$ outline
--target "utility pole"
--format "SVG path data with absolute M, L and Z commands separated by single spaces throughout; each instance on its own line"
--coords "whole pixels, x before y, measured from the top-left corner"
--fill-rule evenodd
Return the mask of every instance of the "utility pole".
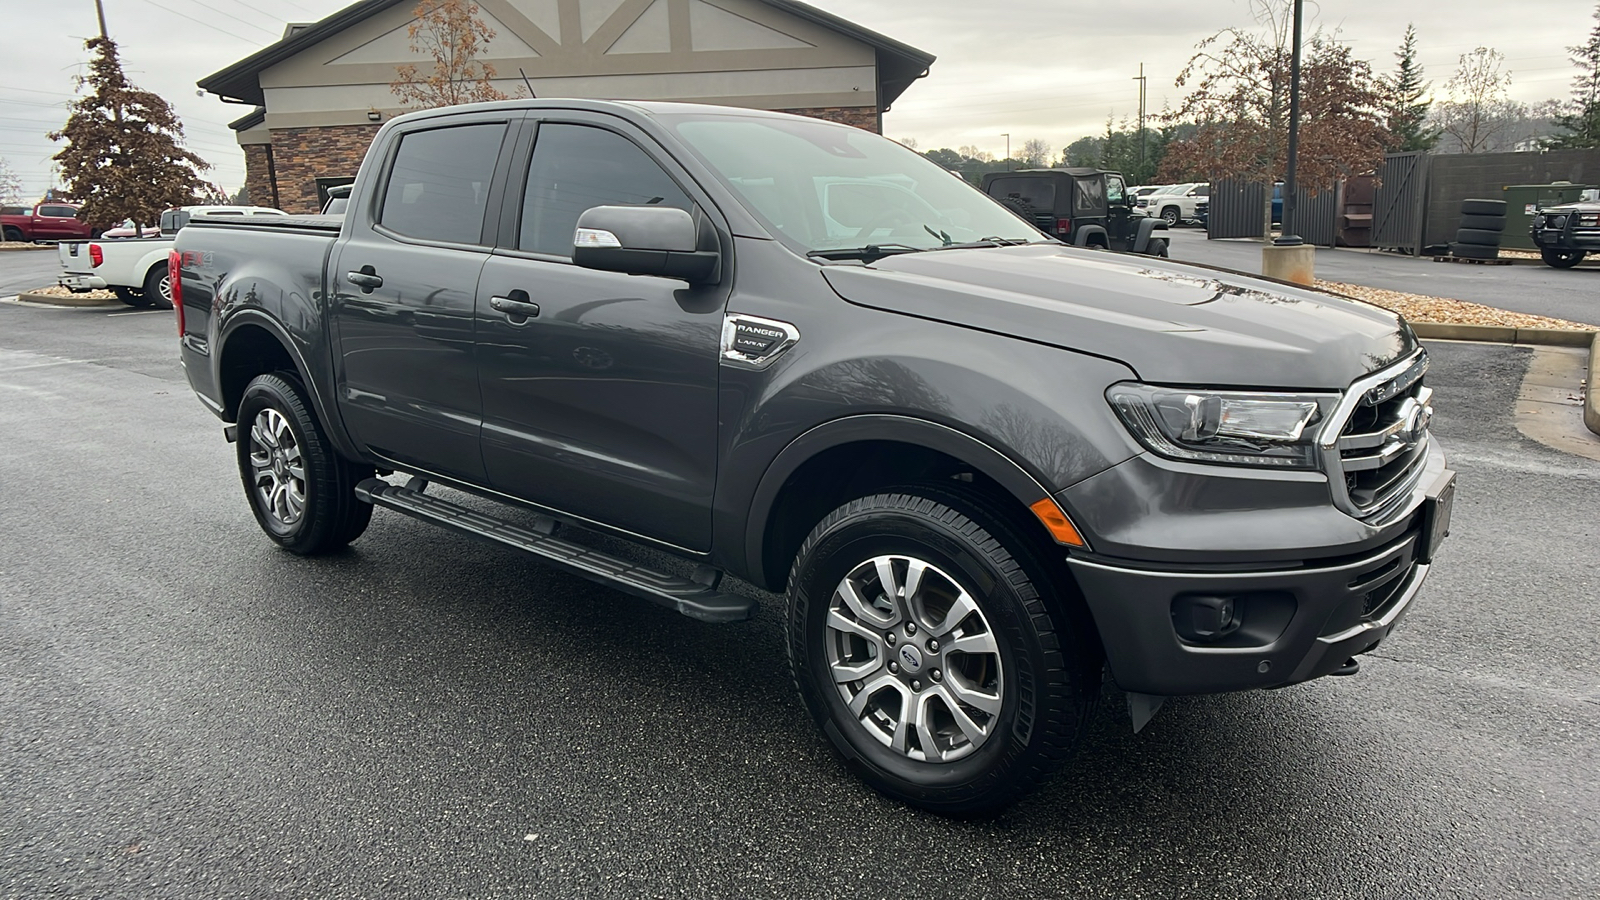
M 1140 74 L 1133 79 L 1139 82 L 1139 95 L 1138 120 L 1140 147 L 1140 169 L 1139 176 L 1141 183 L 1145 179 L 1146 151 L 1146 132 L 1145 128 L 1146 106 L 1146 85 L 1147 79 L 1144 73 L 1144 65 L 1141 61 L 1139 70 Z
M 100 32 L 100 37 L 104 39 L 108 38 L 108 34 L 103 6 L 103 0 L 95 0 L 96 7 Z
M 1007 171 L 1011 170 L 1010 134 L 1005 132 L 1004 137 L 1006 141 L 1006 151 Z
M 1304 242 L 1296 233 L 1297 220 L 1296 213 L 1298 134 L 1300 119 L 1300 86 L 1303 0 L 1294 0 L 1293 13 L 1293 27 L 1290 81 L 1290 111 L 1281 236 L 1275 242 L 1281 245 L 1297 245 Z

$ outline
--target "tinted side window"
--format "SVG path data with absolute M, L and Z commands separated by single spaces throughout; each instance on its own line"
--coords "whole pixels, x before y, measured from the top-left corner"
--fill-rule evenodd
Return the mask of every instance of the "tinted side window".
M 1024 203 L 1034 211 L 1051 212 L 1055 204 L 1055 187 L 1053 178 L 1017 176 L 995 178 L 990 183 L 988 194 L 998 199 L 1010 199 Z
M 692 202 L 660 166 L 632 141 L 604 129 L 578 125 L 549 124 L 540 126 L 528 174 L 518 240 L 518 249 L 571 257 L 577 219 L 586 209 L 602 205 L 661 205 L 692 211 Z
M 73 207 L 51 206 L 40 207 L 39 215 L 46 217 L 73 218 L 76 216 L 76 211 Z
M 492 175 L 506 128 L 502 122 L 447 127 L 403 135 L 385 191 L 379 223 L 396 232 L 413 238 L 471 244 L 480 243 Z

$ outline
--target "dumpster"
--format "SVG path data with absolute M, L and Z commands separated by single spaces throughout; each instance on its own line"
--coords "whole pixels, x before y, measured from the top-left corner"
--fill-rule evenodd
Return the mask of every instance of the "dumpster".
M 1538 250 L 1530 236 L 1531 219 L 1538 208 L 1579 201 L 1585 191 L 1593 188 L 1589 185 L 1566 182 L 1557 182 L 1543 185 L 1509 185 L 1504 187 L 1503 199 L 1507 201 L 1507 215 L 1501 243 L 1501 248 L 1529 250 Z

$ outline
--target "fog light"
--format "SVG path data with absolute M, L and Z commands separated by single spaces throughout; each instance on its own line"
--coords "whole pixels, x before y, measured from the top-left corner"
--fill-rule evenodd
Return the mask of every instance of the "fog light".
M 1198 642 L 1214 642 L 1222 639 L 1237 631 L 1240 625 L 1240 619 L 1234 598 L 1229 596 L 1199 596 L 1189 595 L 1174 599 L 1172 615 L 1175 630 L 1185 639 Z

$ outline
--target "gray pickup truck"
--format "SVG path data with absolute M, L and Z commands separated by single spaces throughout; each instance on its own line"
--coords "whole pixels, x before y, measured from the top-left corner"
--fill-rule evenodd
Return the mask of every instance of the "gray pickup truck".
M 803 702 L 848 764 L 881 792 L 942 814 L 969 815 L 1004 807 L 1061 763 L 1083 735 L 1109 672 L 1139 728 L 1166 696 L 1278 687 L 1354 670 L 1411 607 L 1448 526 L 1454 478 L 1430 433 L 1426 354 L 1402 319 L 1370 305 L 1223 271 L 1065 246 L 914 152 L 861 129 L 774 113 L 662 103 L 525 100 L 412 113 L 385 124 L 362 165 L 344 216 L 191 223 L 170 257 L 183 363 L 199 399 L 225 422 L 252 511 L 268 537 L 295 554 L 334 552 L 362 534 L 376 506 L 508 547 L 707 622 L 744 621 L 756 611 L 749 593 L 724 589 L 724 572 L 786 597 L 787 654 Z M 677 555 L 681 566 L 647 565 L 584 545 L 580 528 Z

